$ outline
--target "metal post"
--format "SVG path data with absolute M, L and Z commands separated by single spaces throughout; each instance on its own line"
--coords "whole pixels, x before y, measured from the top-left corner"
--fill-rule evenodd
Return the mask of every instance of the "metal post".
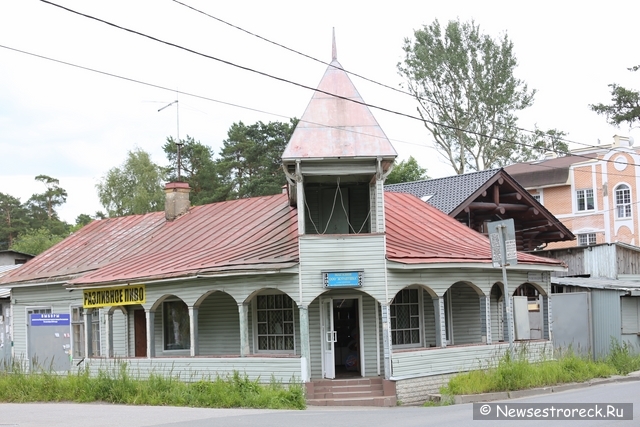
M 502 260 L 501 265 L 503 280 L 504 294 L 504 298 L 506 306 L 507 322 L 507 332 L 509 344 L 509 352 L 512 357 L 513 355 L 514 340 L 513 317 L 511 298 L 509 292 L 506 267 L 507 265 L 507 255 L 505 241 L 505 236 L 506 226 L 504 225 L 499 226 L 500 231 L 498 234 L 502 251 Z

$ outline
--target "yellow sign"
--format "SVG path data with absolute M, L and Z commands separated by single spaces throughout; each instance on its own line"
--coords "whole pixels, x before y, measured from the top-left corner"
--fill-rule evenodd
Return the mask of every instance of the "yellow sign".
M 139 285 L 135 286 L 118 287 L 92 290 L 83 290 L 83 308 L 93 308 L 109 306 L 115 306 L 139 304 L 145 303 L 146 299 L 144 285 Z

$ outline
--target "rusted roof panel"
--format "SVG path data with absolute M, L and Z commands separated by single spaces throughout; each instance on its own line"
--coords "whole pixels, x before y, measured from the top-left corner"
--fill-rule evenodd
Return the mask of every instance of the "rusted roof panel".
M 119 261 L 71 281 L 70 284 L 88 284 L 111 283 L 135 280 L 147 280 L 204 274 L 223 270 L 285 268 L 296 264 L 298 260 L 297 227 L 297 212 L 289 206 L 286 195 L 280 195 L 235 200 L 194 207 L 186 214 L 174 221 L 166 223 L 165 227 L 142 246 L 139 255 Z
M 227 266 L 231 268 L 242 266 L 246 268 L 256 264 L 295 264 L 298 258 L 296 213 L 287 203 L 286 195 L 272 196 L 238 200 L 194 207 L 186 214 L 171 222 L 167 222 L 163 212 L 94 221 L 57 245 L 30 261 L 21 268 L 3 277 L 1 282 L 12 283 L 39 281 L 50 281 L 56 278 L 72 279 L 79 276 L 70 283 L 88 283 L 115 282 L 138 278 L 156 278 L 180 276 Z
M 397 153 L 346 73 L 335 58 L 327 69 L 299 123 L 294 131 L 282 157 L 284 164 L 298 159 L 337 158 L 346 157 L 360 157 L 392 159 L 396 157 Z
M 401 193 L 385 192 L 385 207 L 387 238 L 387 258 L 392 261 L 409 264 L 420 263 L 469 262 L 492 263 L 489 239 L 487 237 L 469 228 L 435 208 L 426 204 L 421 200 L 410 194 Z M 562 262 L 554 259 L 544 258 L 518 252 L 518 263 L 561 266 Z
M 191 276 L 226 271 L 258 271 L 288 268 L 298 263 L 297 211 L 289 206 L 286 194 L 237 200 L 194 207 L 186 214 L 171 222 L 165 221 L 164 212 L 95 221 L 44 253 L 3 277 L 0 283 L 18 285 L 22 283 L 66 281 L 72 285 L 96 285 Z M 411 195 L 399 193 L 386 193 L 387 243 L 387 256 L 389 260 L 405 263 L 481 262 L 490 263 L 491 257 L 488 239 Z M 518 253 L 519 262 L 534 264 L 559 265 L 559 261 Z
M 165 224 L 164 212 L 141 215 L 137 215 L 93 221 L 61 242 L 31 260 L 18 269 L 4 276 L 0 281 L 4 283 L 15 282 L 28 282 L 42 280 L 51 280 L 62 277 L 71 277 L 94 270 L 125 258 L 134 256 L 140 253 L 140 247 L 156 232 Z

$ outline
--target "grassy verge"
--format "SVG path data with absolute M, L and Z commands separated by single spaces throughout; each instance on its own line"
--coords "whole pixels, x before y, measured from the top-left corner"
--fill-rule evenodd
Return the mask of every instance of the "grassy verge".
M 440 391 L 443 396 L 519 390 L 575 382 L 583 382 L 591 379 L 609 377 L 613 375 L 625 375 L 640 368 L 640 355 L 635 353 L 627 343 L 622 345 L 613 341 L 609 355 L 605 360 L 596 361 L 575 354 L 569 350 L 555 359 L 534 363 L 530 362 L 524 353 L 513 357 L 508 354 L 502 357 L 494 367 L 488 369 L 473 371 L 455 376 Z
M 137 405 L 160 405 L 223 408 L 241 407 L 245 408 L 304 409 L 306 405 L 302 383 L 285 386 L 275 381 L 268 384 L 261 384 L 237 373 L 225 379 L 218 378 L 210 381 L 184 382 L 174 378 L 152 375 L 147 379 L 137 379 L 130 376 L 124 362 L 117 371 L 109 373 L 102 371 L 92 376 L 88 370 L 82 370 L 75 374 L 59 375 L 47 372 L 27 373 L 21 370 L 0 373 L 0 402 L 49 402 L 54 401 L 91 402 L 102 402 Z

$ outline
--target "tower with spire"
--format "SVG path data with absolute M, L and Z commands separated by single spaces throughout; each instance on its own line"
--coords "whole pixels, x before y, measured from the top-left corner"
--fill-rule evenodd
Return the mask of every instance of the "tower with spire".
M 362 313 L 366 299 L 358 288 L 367 289 L 367 293 L 380 301 L 388 301 L 386 275 L 384 202 L 383 183 L 397 155 L 395 150 L 338 60 L 334 30 L 332 44 L 332 59 L 281 157 L 288 180 L 289 203 L 297 208 L 299 253 L 301 355 L 310 375 L 326 378 L 335 378 L 335 367 L 343 363 L 337 348 L 341 332 L 334 327 L 333 318 L 338 298 L 348 297 L 356 312 Z M 308 308 L 320 294 L 320 325 L 309 319 Z M 373 336 L 377 332 L 365 328 L 358 319 L 352 319 L 346 329 L 360 331 L 357 335 Z M 376 359 L 375 348 L 368 347 L 368 355 L 364 350 L 358 353 L 358 366 Z M 383 308 L 385 331 L 389 331 L 387 304 Z M 385 377 L 389 378 L 391 371 L 388 358 L 385 360 Z M 314 340 L 317 328 L 321 330 L 323 338 L 319 344 Z M 389 333 L 384 333 L 384 348 L 389 349 Z M 366 310 L 377 310 L 372 305 Z M 321 366 L 322 372 L 314 371 Z
M 282 156 L 283 164 L 289 180 L 290 203 L 298 208 L 299 234 L 352 234 L 384 232 L 383 205 L 383 181 L 397 155 L 395 150 L 338 60 L 334 29 L 332 43 L 332 59 L 296 128 Z

